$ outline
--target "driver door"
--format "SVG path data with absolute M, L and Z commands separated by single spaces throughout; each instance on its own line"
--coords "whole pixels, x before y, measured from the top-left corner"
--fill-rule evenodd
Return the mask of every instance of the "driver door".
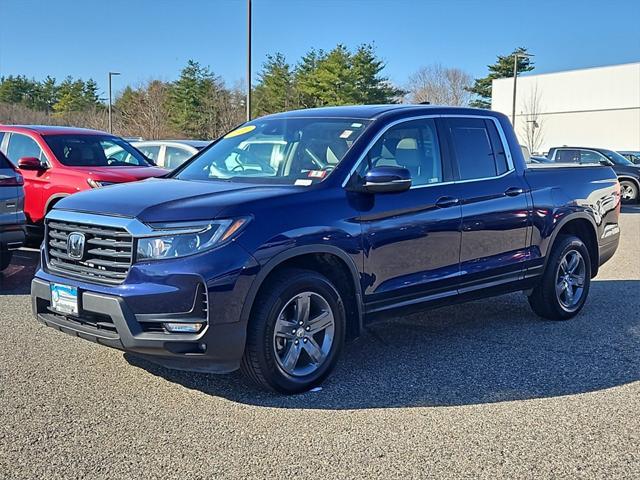
M 457 197 L 447 147 L 440 139 L 436 120 L 431 117 L 401 123 L 389 128 L 369 151 L 359 173 L 363 177 L 369 169 L 379 166 L 400 166 L 408 169 L 412 177 L 411 189 L 399 193 L 363 194 L 362 207 L 359 218 L 363 231 L 365 283 L 363 287 L 367 314 L 457 294 L 456 286 L 460 271 L 459 264 L 461 237 L 461 207 Z

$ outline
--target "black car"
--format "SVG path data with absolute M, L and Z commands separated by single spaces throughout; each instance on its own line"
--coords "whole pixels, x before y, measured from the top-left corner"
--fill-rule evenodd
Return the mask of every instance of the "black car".
M 547 157 L 553 162 L 564 163 L 597 164 L 611 166 L 616 173 L 620 182 L 621 192 L 621 198 L 624 203 L 637 203 L 640 199 L 640 165 L 635 164 L 616 151 L 607 149 L 587 147 L 564 147 L 551 148 Z
M 0 271 L 5 269 L 10 265 L 12 254 L 11 250 L 18 248 L 24 243 L 24 230 L 25 216 L 23 212 L 24 199 L 23 184 L 23 177 L 15 169 L 5 156 L 0 151 Z
M 637 165 L 640 165 L 640 151 L 618 151 L 618 152 L 633 163 Z

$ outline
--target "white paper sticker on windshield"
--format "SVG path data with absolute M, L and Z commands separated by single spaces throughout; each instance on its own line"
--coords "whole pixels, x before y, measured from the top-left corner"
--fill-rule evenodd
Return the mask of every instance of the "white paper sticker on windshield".
M 352 123 L 351 126 L 353 128 L 358 128 L 362 127 L 362 123 Z
M 340 136 L 340 138 L 345 139 L 349 138 L 353 132 L 352 130 L 344 130 Z
M 312 184 L 314 182 L 310 179 L 299 179 L 295 181 L 294 185 L 299 186 L 308 186 Z

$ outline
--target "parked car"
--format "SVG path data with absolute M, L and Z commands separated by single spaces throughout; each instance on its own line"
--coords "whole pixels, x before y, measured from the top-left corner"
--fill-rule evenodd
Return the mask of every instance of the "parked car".
M 45 214 L 61 199 L 76 192 L 118 183 L 128 182 L 165 175 L 168 171 L 152 166 L 143 155 L 120 138 L 100 131 L 76 128 L 52 126 L 14 126 L 0 125 L 0 149 L 23 175 L 25 182 L 25 212 L 30 230 L 40 231 Z M 104 153 L 115 147 L 127 153 L 126 159 L 109 156 Z
M 365 323 L 379 317 L 517 291 L 526 291 L 532 310 L 545 319 L 564 320 L 574 317 L 584 306 L 592 278 L 618 248 L 619 183 L 611 167 L 564 165 L 526 165 L 508 117 L 497 112 L 464 108 L 392 105 L 312 109 L 260 117 L 233 131 L 165 178 L 85 192 L 61 200 L 47 216 L 47 240 L 43 245 L 41 265 L 32 284 L 33 311 L 41 322 L 67 333 L 141 355 L 166 367 L 220 373 L 240 368 L 262 387 L 288 393 L 303 391 L 321 382 L 335 366 L 345 340 L 358 336 Z M 262 138 L 278 139 L 285 146 L 278 165 L 239 147 Z
M 146 157 L 150 159 L 157 165 L 171 170 L 176 168 L 181 165 L 190 158 L 211 143 L 211 141 L 191 140 L 149 140 L 151 141 L 132 142 L 132 145 L 142 152 Z
M 640 151 L 620 151 L 617 153 L 619 153 L 636 165 L 640 165 Z
M 23 185 L 24 183 L 22 175 L 18 172 L 4 155 L 0 151 L 0 271 L 5 270 L 9 266 L 12 256 L 12 250 L 19 248 L 23 245 L 25 236 L 24 228 L 25 218 L 23 211 L 24 201 Z
M 640 166 L 634 164 L 619 153 L 608 149 L 585 147 L 568 147 L 564 146 L 550 149 L 548 156 L 552 162 L 591 164 L 598 164 L 611 166 L 618 176 L 620 184 L 622 201 L 625 203 L 637 203 L 640 199 Z
M 549 163 L 549 159 L 547 157 L 540 155 L 531 155 L 526 163 L 531 163 L 535 164 L 544 163 Z

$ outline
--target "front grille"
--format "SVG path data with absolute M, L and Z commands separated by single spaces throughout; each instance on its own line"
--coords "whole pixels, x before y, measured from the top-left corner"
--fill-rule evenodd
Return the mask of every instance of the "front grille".
M 117 227 L 98 226 L 54 220 L 49 220 L 46 225 L 46 235 L 47 265 L 50 270 L 63 273 L 90 281 L 101 283 L 117 284 L 123 282 L 127 275 L 132 263 L 133 247 L 133 238 L 125 229 Z M 67 238 L 70 233 L 82 233 L 85 238 L 85 245 L 82 258 L 78 259 L 70 257 L 67 250 Z

